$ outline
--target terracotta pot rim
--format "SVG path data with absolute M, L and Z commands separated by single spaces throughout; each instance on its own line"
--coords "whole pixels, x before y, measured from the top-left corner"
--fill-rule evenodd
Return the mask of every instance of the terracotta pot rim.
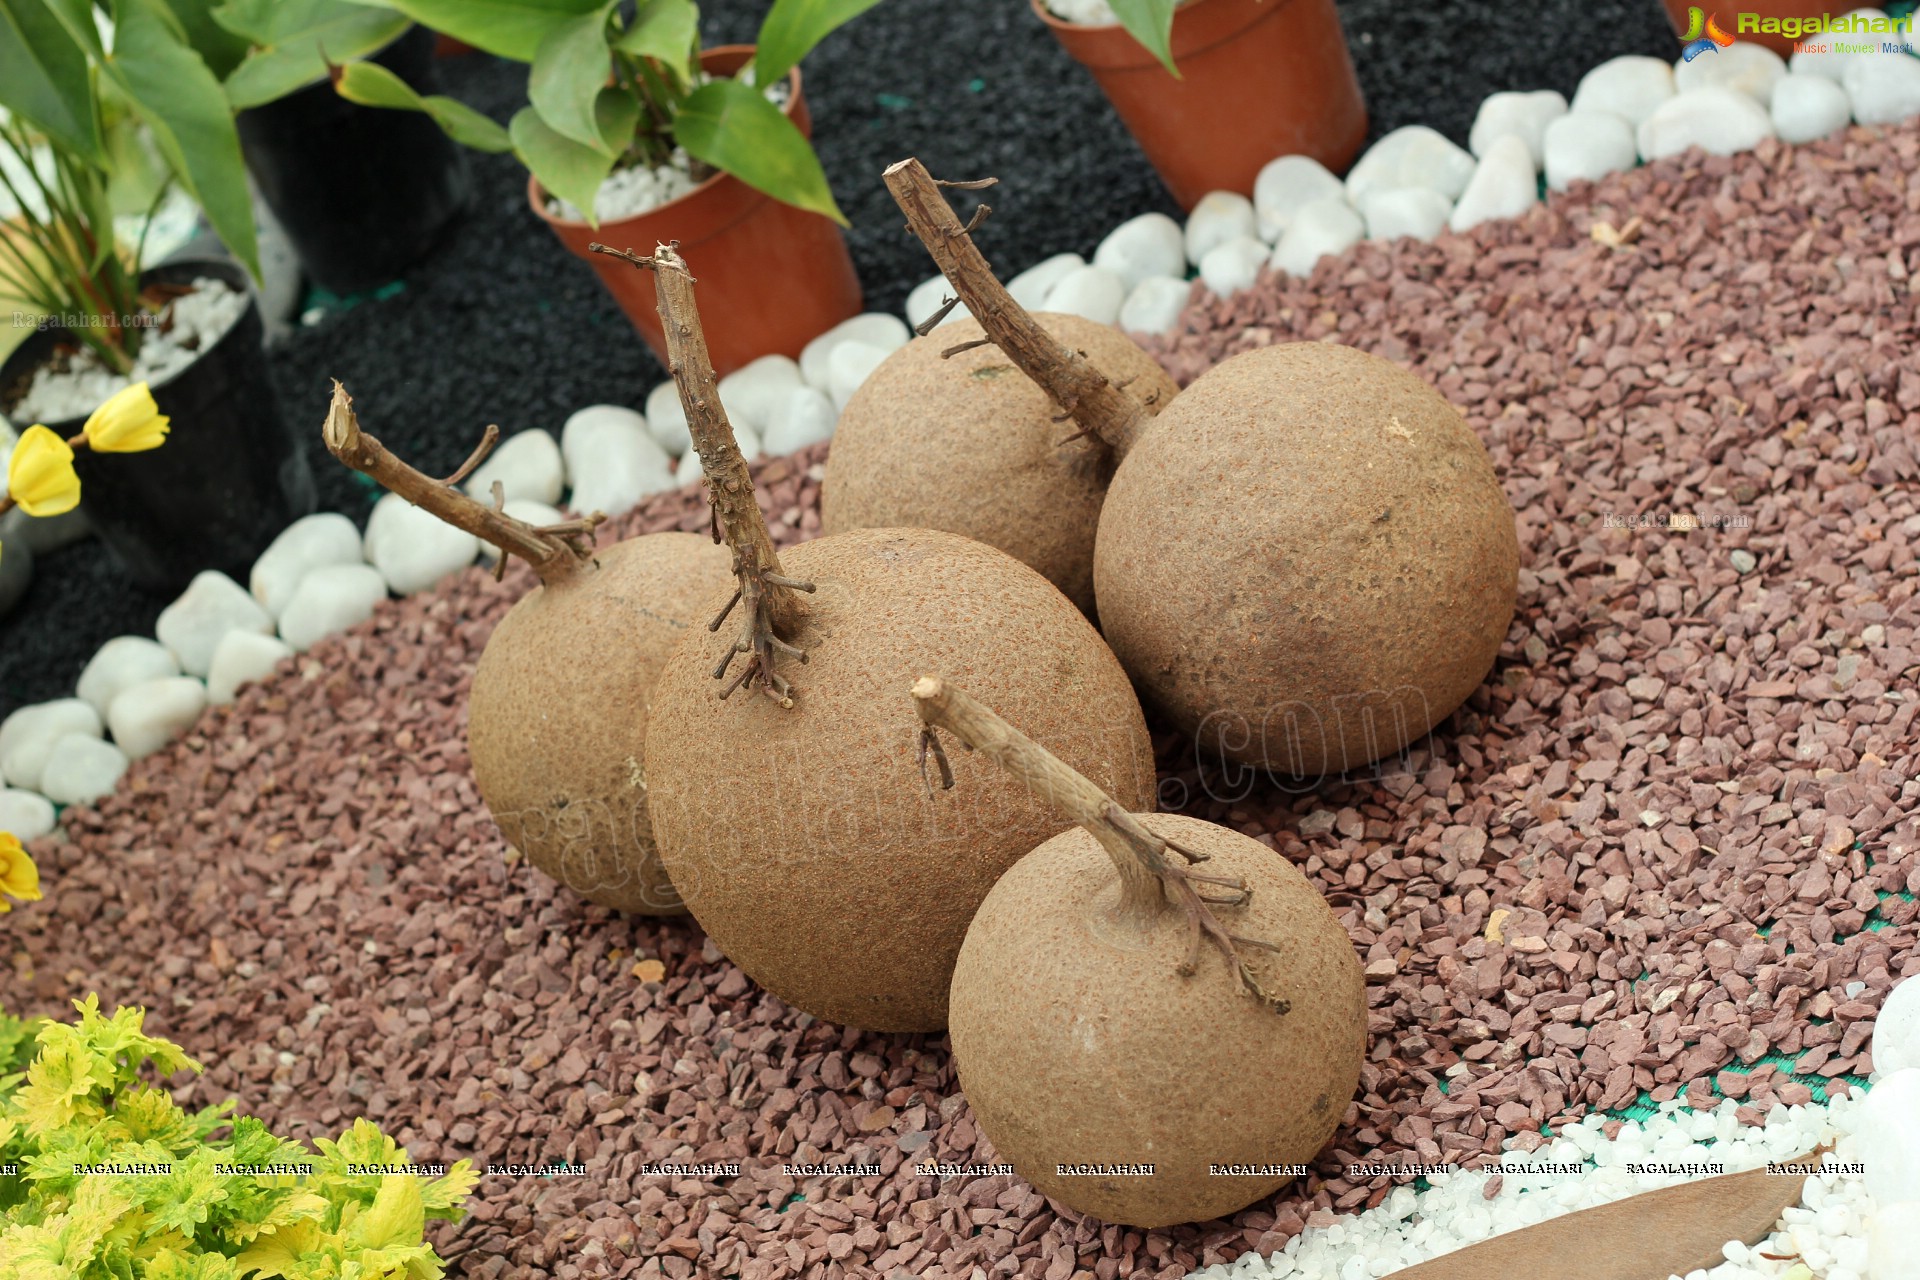
M 708 193 L 723 182 L 736 183 L 750 195 L 736 216 L 709 229 L 703 238 L 718 234 L 748 215 L 761 203 L 774 198 L 723 172 L 717 172 L 688 191 L 659 206 L 618 220 L 604 221 L 596 228 L 584 219 L 571 219 L 550 213 L 545 206 L 547 194 L 530 171 L 528 177 L 529 201 L 535 213 L 550 225 L 606 234 L 612 229 L 627 227 L 670 212 Z M 722 60 L 740 54 L 742 63 L 754 52 L 754 45 L 721 45 L 702 51 L 703 69 L 708 59 Z M 801 105 L 802 79 L 800 67 L 796 65 L 789 73 L 790 94 L 782 112 L 791 119 Z
M 1233 16 L 1217 17 L 1227 13 L 1227 0 L 1188 0 L 1177 8 L 1170 48 L 1175 61 L 1203 53 L 1286 9 L 1291 0 L 1256 0 L 1256 9 L 1237 22 Z M 1164 69 L 1158 58 L 1145 48 L 1120 24 L 1082 24 L 1061 19 L 1047 8 L 1045 0 L 1029 0 L 1033 10 L 1077 60 L 1087 61 L 1082 55 L 1095 45 L 1114 51 L 1131 50 L 1133 56 L 1099 65 Z M 1194 32 L 1191 27 L 1184 34 L 1179 27 L 1181 16 L 1207 10 L 1208 28 L 1203 32 Z

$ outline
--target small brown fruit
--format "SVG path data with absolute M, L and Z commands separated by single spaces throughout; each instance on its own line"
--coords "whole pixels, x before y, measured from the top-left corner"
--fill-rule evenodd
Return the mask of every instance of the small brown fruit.
M 1093 608 L 1092 558 L 1095 526 L 1113 466 L 1113 452 L 1096 437 L 1065 441 L 1079 430 L 1043 390 L 991 344 L 943 358 L 942 351 L 983 338 L 982 325 L 970 317 L 941 327 L 895 352 L 864 382 L 843 411 L 833 440 L 822 493 L 822 527 L 827 534 L 869 527 L 927 527 L 947 530 L 997 547 L 1037 570 L 1090 615 Z M 1154 360 L 1117 329 L 1073 315 L 1043 313 L 1031 317 L 1048 333 L 1083 356 L 1152 411 L 1171 402 L 1178 388 Z
M 1145 696 L 1209 751 L 1280 774 L 1312 776 L 1358 766 L 1404 747 L 1445 718 L 1475 690 L 1497 655 L 1515 608 L 1518 556 L 1514 517 L 1483 445 L 1454 408 L 1420 378 L 1381 358 L 1331 343 L 1297 343 L 1245 351 L 1202 375 L 1156 418 L 1118 467 L 1101 515 L 1093 569 L 1103 631 Z

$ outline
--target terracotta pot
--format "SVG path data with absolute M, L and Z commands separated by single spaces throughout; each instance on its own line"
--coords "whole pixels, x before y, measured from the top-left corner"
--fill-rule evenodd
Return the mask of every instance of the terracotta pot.
M 1696 3 L 1707 14 L 1715 16 L 1719 27 L 1737 39 L 1761 44 L 1784 56 L 1790 55 L 1797 40 L 1783 36 L 1752 33 L 1741 35 L 1737 30 L 1739 13 L 1751 13 L 1763 18 L 1818 18 L 1828 12 L 1837 16 L 1860 6 L 1856 4 L 1824 4 L 1819 0 L 1728 0 L 1717 5 L 1711 0 L 1663 0 L 1676 36 L 1683 35 L 1689 25 L 1689 10 Z
M 1250 193 L 1260 168 L 1281 155 L 1305 153 L 1340 174 L 1358 154 L 1367 132 L 1367 116 L 1333 0 L 1195 0 L 1175 11 L 1170 48 L 1183 78 L 1176 79 L 1120 25 L 1086 26 L 1061 21 L 1038 0 L 1032 6 L 1067 51 L 1091 72 L 1177 201 L 1188 210 L 1213 189 Z
M 862 293 L 841 229 L 827 217 L 777 201 L 727 174 L 717 174 L 682 196 L 650 212 L 595 227 L 549 214 L 544 190 L 530 177 L 529 202 L 571 252 L 587 261 L 664 366 L 666 353 L 652 275 L 619 259 L 588 250 L 592 242 L 649 254 L 657 244 L 676 240 L 699 285 L 699 301 L 712 361 L 722 375 L 770 353 L 797 357 L 808 340 L 861 311 Z M 703 67 L 714 74 L 731 74 L 752 58 L 752 46 L 718 46 L 702 54 Z M 805 136 L 810 136 L 810 120 L 796 67 L 786 112 Z

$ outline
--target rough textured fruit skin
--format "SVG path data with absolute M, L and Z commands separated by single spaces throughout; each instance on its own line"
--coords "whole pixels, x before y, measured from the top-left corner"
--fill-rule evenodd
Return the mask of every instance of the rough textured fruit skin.
M 1067 823 L 1003 772 L 948 739 L 955 788 L 929 791 L 917 761 L 920 725 L 910 693 L 916 678 L 934 672 L 952 679 L 1131 807 L 1152 808 L 1156 783 L 1151 745 L 1140 708 L 1122 669 L 1082 613 L 1038 574 L 1000 551 L 947 532 L 911 529 L 855 531 L 800 544 L 780 553 L 787 575 L 816 582 L 807 621 L 793 638 L 810 660 L 788 668 L 797 706 L 784 710 L 756 690 L 722 700 L 711 674 L 736 630 L 690 632 L 655 686 L 648 750 L 651 809 L 663 862 L 696 918 L 718 947 L 765 989 L 817 1018 L 880 1031 L 919 1031 L 944 1027 L 951 967 L 974 910 L 1003 870 Z
M 947 530 L 997 547 L 1042 573 L 1090 616 L 1093 609 L 1092 555 L 1097 518 L 1112 471 L 1111 451 L 1091 440 L 1058 443 L 1079 429 L 1073 422 L 1054 422 L 1061 409 L 991 344 L 942 360 L 941 351 L 984 336 L 978 321 L 968 318 L 944 326 L 896 351 L 863 383 L 844 409 L 834 435 L 822 490 L 822 530 L 828 534 L 868 527 L 928 527 Z M 1156 410 L 1173 400 L 1178 388 L 1155 361 L 1122 332 L 1079 316 L 1045 313 L 1034 316 L 1049 333 L 1087 356 L 1097 368 Z
M 1515 609 L 1518 551 L 1514 516 L 1483 446 L 1458 413 L 1419 377 L 1375 356 L 1331 343 L 1295 343 L 1238 353 L 1199 377 L 1164 411 L 1119 467 L 1101 516 L 1093 570 L 1103 631 L 1146 698 L 1210 752 L 1281 775 L 1314 776 L 1366 764 L 1415 740 L 1464 702 L 1490 669 Z
M 1291 862 L 1247 836 L 1182 814 L 1144 815 L 1149 830 L 1209 856 L 1207 873 L 1240 877 L 1255 891 L 1246 908 L 1214 908 L 1229 932 L 1281 945 L 1280 955 L 1247 948 L 1248 963 L 1265 989 L 1291 1002 L 1290 1012 L 1279 1016 L 1245 989 L 1221 952 L 1207 945 L 1191 978 L 1176 973 L 1188 947 L 1184 912 L 1173 908 L 1147 933 L 1114 922 L 1120 883 L 1113 863 L 1091 835 L 1076 827 L 1049 840 L 1015 865 L 987 895 L 966 937 L 952 983 L 950 1035 L 962 1087 L 978 1123 L 995 1148 L 1036 1190 L 1078 1211 L 1112 1222 L 1150 1228 L 1228 1215 L 1287 1183 L 1287 1176 L 1210 1176 L 1209 1164 L 1286 1165 L 1308 1162 L 1322 1149 L 1344 1115 L 1357 1083 L 1366 1045 L 1365 984 L 1352 942 L 1321 896 Z M 1057 1165 L 1154 1164 L 1152 1176 L 1060 1176 Z
M 505 838 L 539 869 L 592 901 L 623 911 L 649 915 L 677 915 L 686 911 L 657 858 L 646 802 L 645 738 L 649 696 L 657 675 L 685 631 L 702 628 L 710 615 L 699 612 L 730 583 L 730 555 L 707 537 L 667 531 L 629 539 L 597 551 L 598 566 L 554 586 L 538 586 L 515 604 L 492 633 L 474 673 L 468 705 L 468 743 L 477 787 Z

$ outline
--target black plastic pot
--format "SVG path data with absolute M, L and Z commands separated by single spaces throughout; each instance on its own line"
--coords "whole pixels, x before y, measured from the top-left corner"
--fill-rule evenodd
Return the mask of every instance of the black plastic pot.
M 270 103 L 238 113 L 237 124 L 246 162 L 262 196 L 287 233 L 310 280 L 337 294 L 361 292 L 391 281 L 425 253 L 464 204 L 469 188 L 464 154 L 427 115 L 415 112 L 365 107 L 346 101 L 325 80 Z M 390 70 L 422 95 L 439 92 L 433 61 L 434 32 L 415 25 L 369 59 Z
M 171 417 L 170 435 L 159 449 L 129 454 L 100 454 L 77 449 L 74 463 L 82 484 L 82 507 L 100 536 L 136 583 L 155 590 L 178 590 L 204 569 L 220 569 L 244 583 L 254 560 L 287 524 L 315 509 L 315 487 L 305 450 L 279 414 L 264 355 L 262 318 L 251 292 L 245 314 L 189 366 L 151 389 L 161 412 Z M 9 411 L 24 392 L 29 375 L 75 341 L 63 330 L 34 333 L 0 365 L 0 407 Z M 190 285 L 196 277 L 216 277 L 241 290 L 249 287 L 245 271 L 228 261 L 177 262 L 143 272 L 142 282 Z M 45 424 L 65 439 L 81 431 L 85 418 Z M 15 417 L 20 430 L 33 424 Z

